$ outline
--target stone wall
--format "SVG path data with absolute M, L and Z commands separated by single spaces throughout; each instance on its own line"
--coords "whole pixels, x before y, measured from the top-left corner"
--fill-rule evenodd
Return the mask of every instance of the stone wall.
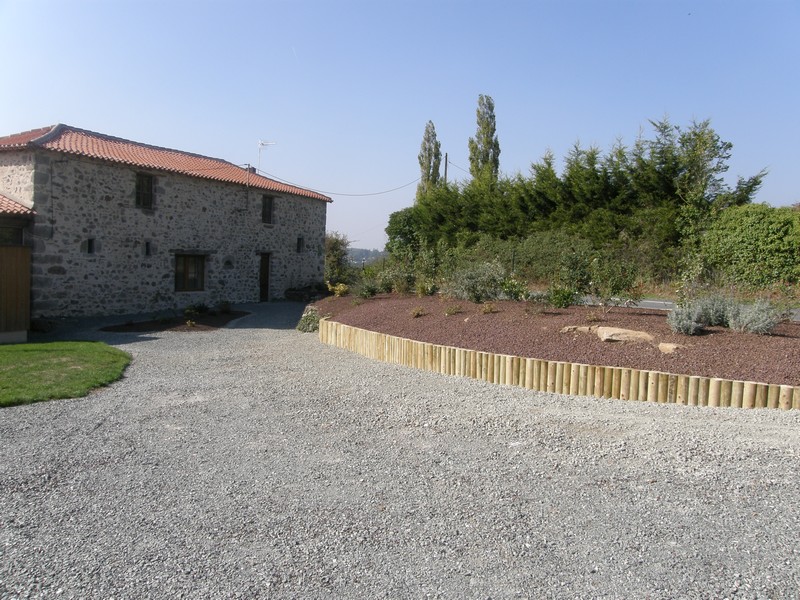
M 29 208 L 33 207 L 34 177 L 34 155 L 30 152 L 19 152 L 17 153 L 0 153 L 0 192 L 9 198 Z
M 270 254 L 269 298 L 281 298 L 287 288 L 323 281 L 324 243 L 327 202 L 291 196 L 275 196 L 273 225 L 262 223 L 262 190 L 168 173 L 153 172 L 156 184 L 153 210 L 135 207 L 136 169 L 122 165 L 42 151 L 35 154 L 34 207 L 37 213 L 34 227 L 32 269 L 32 316 L 37 317 L 153 312 L 201 303 L 211 306 L 221 301 L 236 303 L 260 301 L 259 277 L 261 254 Z M 175 292 L 175 254 L 201 254 L 205 256 L 205 285 L 203 291 Z M 298 252 L 297 237 L 303 237 L 303 252 Z M 0 179 L 7 176 L 11 169 L 0 169 Z

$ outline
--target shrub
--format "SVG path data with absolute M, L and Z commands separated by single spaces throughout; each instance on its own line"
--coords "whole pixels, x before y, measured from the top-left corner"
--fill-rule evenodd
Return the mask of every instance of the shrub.
M 379 274 L 379 278 L 378 285 L 381 292 L 394 292 L 402 294 L 408 293 L 415 287 L 415 279 L 414 274 L 398 263 L 395 263 L 382 270 Z
M 468 300 L 478 304 L 487 300 L 497 299 L 502 292 L 502 284 L 506 277 L 503 267 L 498 262 L 494 261 L 467 266 L 455 272 L 445 286 L 445 292 L 456 299 Z
M 525 313 L 528 315 L 536 315 L 541 314 L 550 303 L 548 292 L 534 291 L 529 293 L 526 302 Z
M 687 335 L 695 335 L 707 326 L 724 326 L 736 331 L 753 333 L 764 335 L 771 333 L 776 326 L 787 318 L 787 313 L 765 300 L 759 300 L 752 304 L 742 304 L 727 298 L 718 296 L 704 298 L 691 303 L 678 306 L 666 316 L 671 329 L 675 332 Z
M 202 314 L 207 314 L 209 311 L 209 307 L 204 303 L 195 303 L 188 306 L 184 309 L 184 316 L 188 319 L 192 319 Z
M 568 287 L 553 285 L 547 290 L 547 303 L 556 308 L 566 308 L 576 303 L 577 294 L 574 289 Z
M 701 298 L 692 304 L 697 320 L 704 326 L 717 326 L 728 327 L 730 315 L 737 310 L 738 306 L 734 300 L 723 296 L 716 295 Z
M 434 295 L 438 290 L 437 285 L 432 281 L 425 278 L 417 278 L 415 284 L 415 289 L 417 297 L 430 296 Z
M 315 332 L 319 330 L 320 316 L 318 310 L 314 307 L 307 307 L 295 328 L 299 331 L 305 333 Z
M 765 300 L 759 300 L 752 304 L 736 305 L 736 309 L 731 311 L 728 316 L 729 325 L 734 331 L 753 333 L 761 335 L 766 335 L 772 332 L 776 326 L 787 318 L 786 313 Z
M 325 250 L 324 273 L 324 280 L 336 283 L 341 283 L 350 281 L 353 273 L 353 269 L 348 258 L 348 249 L 351 243 L 345 235 L 335 231 L 326 233 L 324 242 Z
M 759 204 L 746 204 L 725 209 L 711 224 L 703 242 L 703 251 L 709 262 L 724 275 L 727 281 L 755 288 L 763 288 L 782 281 L 791 282 L 800 281 L 800 213 L 787 207 L 775 208 Z
M 592 279 L 591 266 L 591 261 L 588 252 L 582 251 L 573 251 L 561 256 L 559 263 L 559 270 L 557 280 L 559 285 L 565 288 L 569 288 L 577 294 L 583 294 L 589 292 Z
M 343 283 L 339 283 L 335 284 L 328 283 L 327 286 L 329 291 L 333 293 L 335 297 L 341 297 L 346 295 L 349 291 L 349 286 Z
M 513 262 L 515 271 L 530 281 L 545 282 L 558 275 L 562 263 L 561 258 L 566 255 L 576 254 L 581 255 L 588 255 L 592 249 L 589 241 L 560 229 L 547 229 L 549 230 L 532 233 L 526 238 L 520 242 L 505 242 L 509 245 L 513 243 L 513 247 L 501 256 L 504 265 L 509 265 Z
M 410 313 L 413 318 L 418 318 L 426 315 L 427 314 L 423 307 L 419 306 L 418 306 L 414 308 L 413 308 Z
M 501 283 L 501 299 L 513 300 L 518 301 L 527 299 L 529 291 L 525 283 L 513 277 L 506 277 Z
M 695 307 L 687 305 L 677 306 L 667 314 L 667 321 L 672 331 L 678 333 L 685 335 L 696 335 L 703 330 L 703 323 L 700 322 L 698 313 Z
M 361 283 L 356 286 L 356 295 L 361 298 L 366 299 L 374 297 L 379 291 L 379 287 L 376 281 L 371 279 L 369 280 L 362 280 Z

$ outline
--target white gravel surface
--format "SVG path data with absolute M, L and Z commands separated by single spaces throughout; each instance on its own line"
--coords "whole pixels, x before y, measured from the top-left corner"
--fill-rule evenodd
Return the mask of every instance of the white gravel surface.
M 130 351 L 134 358 L 123 380 L 85 398 L 0 409 L 0 597 L 5 598 L 428 598 L 797 598 L 800 587 L 800 412 L 664 406 L 537 393 L 385 365 L 320 344 L 316 336 L 293 330 L 303 306 L 290 303 L 245 306 L 254 313 L 217 332 L 145 334 L 83 333 Z

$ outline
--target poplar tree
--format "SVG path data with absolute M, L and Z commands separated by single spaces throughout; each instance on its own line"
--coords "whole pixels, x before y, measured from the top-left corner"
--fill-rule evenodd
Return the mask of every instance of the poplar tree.
M 494 103 L 492 98 L 481 94 L 478 99 L 477 118 L 477 127 L 476 138 L 469 138 L 469 150 L 470 172 L 475 180 L 486 180 L 490 182 L 496 182 L 499 175 L 499 158 L 500 150 L 498 138 L 496 132 L 496 121 L 494 111 Z
M 441 145 L 437 138 L 435 127 L 432 121 L 428 121 L 426 125 L 418 158 L 421 174 L 416 196 L 417 201 L 439 184 L 440 177 L 441 153 Z

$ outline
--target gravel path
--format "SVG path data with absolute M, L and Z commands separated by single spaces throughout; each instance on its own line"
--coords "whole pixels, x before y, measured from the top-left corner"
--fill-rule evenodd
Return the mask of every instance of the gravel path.
M 82 598 L 363 598 L 525 598 L 796 598 L 800 583 L 800 472 L 800 412 L 752 411 L 655 405 L 541 394 L 389 366 L 320 344 L 316 337 L 292 330 L 303 307 L 289 302 L 245 307 L 256 312 L 217 332 L 145 334 L 89 334 L 132 352 L 134 359 L 123 380 L 86 398 L 0 410 L 0 597 Z

